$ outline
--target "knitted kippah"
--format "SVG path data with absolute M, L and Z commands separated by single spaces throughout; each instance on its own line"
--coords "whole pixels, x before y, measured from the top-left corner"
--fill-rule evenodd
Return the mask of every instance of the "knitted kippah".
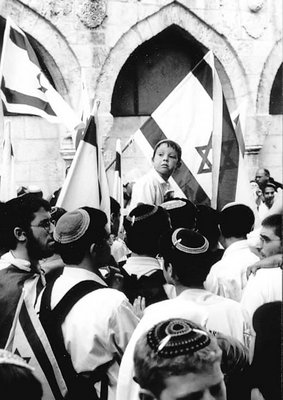
M 131 222 L 132 225 L 136 222 L 145 220 L 146 219 L 152 216 L 157 213 L 158 209 L 157 205 L 140 204 L 130 212 L 126 217 L 127 220 Z
M 3 349 L 0 349 L 0 364 L 8 364 L 23 367 L 28 369 L 32 371 L 34 371 L 34 368 L 27 364 L 27 362 L 19 356 L 8 351 Z
M 158 355 L 164 358 L 169 358 L 187 354 L 193 353 L 209 345 L 210 343 L 210 338 L 208 333 L 192 322 L 184 319 L 176 318 L 161 322 L 154 326 L 147 334 L 147 341 L 152 350 L 158 353 Z
M 84 235 L 88 228 L 90 223 L 90 217 L 87 211 L 83 209 L 78 209 L 70 212 L 67 212 L 62 216 L 59 219 L 56 225 L 53 236 L 55 241 L 62 244 L 68 244 L 73 242 L 79 239 Z
M 209 243 L 207 239 L 203 236 L 197 232 L 187 229 L 183 228 L 179 228 L 174 231 L 173 232 L 171 237 L 172 245 L 181 252 L 192 254 L 198 254 L 205 253 L 209 247 Z

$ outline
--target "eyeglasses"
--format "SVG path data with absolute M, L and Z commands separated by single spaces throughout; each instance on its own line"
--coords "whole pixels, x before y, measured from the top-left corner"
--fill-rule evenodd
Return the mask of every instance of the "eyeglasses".
M 36 227 L 43 228 L 45 231 L 49 233 L 51 230 L 52 226 L 55 226 L 55 221 L 53 220 L 45 220 L 41 221 L 38 225 L 36 225 L 31 224 L 30 226 L 32 227 Z

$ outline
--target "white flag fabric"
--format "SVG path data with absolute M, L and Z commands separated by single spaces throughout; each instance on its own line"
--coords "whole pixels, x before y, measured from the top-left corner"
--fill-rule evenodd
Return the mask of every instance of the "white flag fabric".
M 110 197 L 108 183 L 104 165 L 103 157 L 100 144 L 100 139 L 97 133 L 96 116 L 95 109 L 89 118 L 83 139 L 81 139 L 70 168 L 62 187 L 56 205 L 70 211 L 80 207 L 87 206 L 99 209 L 105 212 L 109 223 L 110 219 Z
M 53 123 L 61 123 L 71 130 L 77 129 L 84 125 L 80 118 L 48 81 L 41 68 L 37 57 L 24 32 L 8 17 L 6 21 L 0 67 L 1 87 L 1 96 L 4 106 L 8 112 L 19 114 L 28 114 L 42 117 Z
M 5 202 L 17 196 L 14 172 L 14 156 L 11 138 L 10 120 L 6 120 L 4 124 L 4 134 L 3 147 L 1 169 L 0 194 L 0 201 Z
M 147 157 L 151 159 L 153 149 L 157 142 L 163 139 L 170 139 L 175 141 L 182 147 L 182 166 L 172 174 L 172 182 L 188 199 L 197 204 L 206 204 L 218 209 L 231 202 L 235 201 L 245 203 L 255 210 L 254 203 L 246 169 L 244 164 L 237 137 L 226 103 L 218 75 L 214 65 L 214 57 L 210 50 L 196 66 L 177 86 L 157 108 L 139 130 L 134 134 L 134 139 Z
M 26 281 L 17 307 L 11 331 L 5 347 L 8 350 L 22 357 L 30 366 L 34 368 L 34 373 L 41 383 L 43 390 L 43 400 L 63 400 L 67 392 L 67 387 L 58 365 L 50 344 L 37 314 L 33 304 L 36 291 L 37 279 L 30 281 Z

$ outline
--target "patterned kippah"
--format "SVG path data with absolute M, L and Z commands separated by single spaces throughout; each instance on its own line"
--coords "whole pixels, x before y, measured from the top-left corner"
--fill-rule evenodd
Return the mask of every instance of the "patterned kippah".
M 14 365 L 18 366 L 23 367 L 32 371 L 34 371 L 34 368 L 27 364 L 27 362 L 19 356 L 6 350 L 2 349 L 0 349 L 0 364 L 7 364 Z
M 205 253 L 209 247 L 209 243 L 207 239 L 199 233 L 189 229 L 179 228 L 174 231 L 171 238 L 173 246 L 180 251 L 185 253 L 192 254 L 198 254 Z
M 67 212 L 59 218 L 55 228 L 53 236 L 55 241 L 62 244 L 66 244 L 71 243 L 81 238 L 85 233 L 90 223 L 90 217 L 87 211 L 83 209 L 78 209 L 70 212 Z
M 158 212 L 159 208 L 155 205 L 151 205 L 140 203 L 137 207 L 132 210 L 126 217 L 126 220 L 130 221 L 132 226 L 133 226 L 135 222 L 137 222 L 145 220 L 154 215 Z
M 193 353 L 209 345 L 210 343 L 210 338 L 207 332 L 202 329 L 192 322 L 184 319 L 176 318 L 178 319 L 171 319 L 159 323 L 152 328 L 150 330 L 147 334 L 147 341 L 150 347 L 160 356 L 164 358 L 170 358 L 186 354 Z

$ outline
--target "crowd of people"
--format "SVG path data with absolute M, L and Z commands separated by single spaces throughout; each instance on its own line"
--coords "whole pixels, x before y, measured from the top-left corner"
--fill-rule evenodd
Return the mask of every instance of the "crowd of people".
M 88 399 L 113 400 L 186 400 L 190 399 L 241 400 L 278 400 L 281 394 L 280 341 L 282 294 L 282 207 L 278 206 L 282 185 L 271 179 L 268 170 L 258 169 L 254 182 L 258 210 L 265 207 L 261 217 L 261 227 L 255 232 L 259 239 L 251 244 L 248 236 L 254 232 L 255 214 L 249 206 L 236 203 L 226 204 L 221 211 L 204 204 L 195 204 L 175 191 L 168 179 L 180 165 L 182 152 L 178 143 L 163 139 L 154 148 L 151 171 L 132 185 L 132 193 L 127 191 L 128 214 L 120 216 L 120 204 L 111 197 L 110 233 L 106 215 L 103 211 L 86 206 L 68 212 L 44 199 L 41 190 L 21 188 L 17 197 L 0 204 L 1 223 L 0 230 L 0 383 L 9 400 L 22 396 L 34 400 Z

